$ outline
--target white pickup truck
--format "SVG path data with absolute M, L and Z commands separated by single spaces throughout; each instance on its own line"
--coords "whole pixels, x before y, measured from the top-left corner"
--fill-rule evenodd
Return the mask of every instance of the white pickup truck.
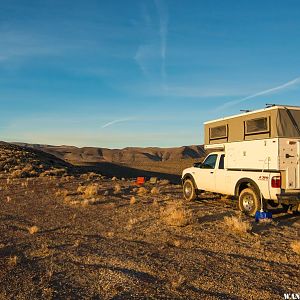
M 267 203 L 273 206 L 281 205 L 292 210 L 299 210 L 300 204 L 300 107 L 271 106 L 265 109 L 216 120 L 205 123 L 205 148 L 216 151 L 209 154 L 202 163 L 195 163 L 193 167 L 185 169 L 182 174 L 183 195 L 186 200 L 190 201 L 196 198 L 201 192 L 205 191 L 232 196 L 233 198 L 238 199 L 238 206 L 241 211 L 252 216 L 258 211 L 266 208 Z

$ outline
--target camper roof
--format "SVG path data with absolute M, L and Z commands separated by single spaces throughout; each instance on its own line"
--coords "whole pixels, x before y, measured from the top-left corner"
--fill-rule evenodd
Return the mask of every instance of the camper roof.
M 255 110 L 238 114 L 236 115 L 231 116 L 217 119 L 205 122 L 203 123 L 206 124 L 212 123 L 214 122 L 226 120 L 238 117 L 243 116 L 254 114 L 260 112 L 273 110 L 278 109 L 286 109 L 284 108 L 295 110 L 300 110 L 300 107 L 298 106 L 293 106 L 287 105 L 289 106 L 281 105 L 275 105 L 263 109 Z

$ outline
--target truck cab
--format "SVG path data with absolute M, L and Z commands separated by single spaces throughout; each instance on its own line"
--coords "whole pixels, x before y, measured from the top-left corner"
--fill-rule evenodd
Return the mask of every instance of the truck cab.
M 202 163 L 196 163 L 190 168 L 184 170 L 182 179 L 190 178 L 193 182 L 195 186 L 200 187 L 197 192 L 197 193 L 202 190 L 207 191 L 219 193 L 224 193 L 226 192 L 224 179 L 226 173 L 224 168 L 224 164 L 225 152 L 213 152 L 208 155 Z

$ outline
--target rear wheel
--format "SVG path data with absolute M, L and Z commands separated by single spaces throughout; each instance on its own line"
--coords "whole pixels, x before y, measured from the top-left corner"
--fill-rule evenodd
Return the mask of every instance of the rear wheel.
M 260 198 L 257 192 L 252 188 L 247 188 L 243 190 L 242 190 L 239 196 L 238 205 L 240 210 L 246 214 L 252 216 L 254 216 L 256 212 L 257 211 L 261 210 L 261 203 Z
M 195 200 L 197 196 L 193 182 L 191 179 L 187 179 L 184 181 L 183 188 L 183 195 L 185 200 L 187 201 L 191 201 Z

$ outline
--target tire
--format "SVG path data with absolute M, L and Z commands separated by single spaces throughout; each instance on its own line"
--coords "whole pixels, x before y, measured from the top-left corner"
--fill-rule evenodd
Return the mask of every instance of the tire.
M 187 201 L 191 201 L 195 200 L 197 196 L 193 181 L 190 179 L 186 179 L 183 184 L 183 195 L 185 200 Z
M 242 190 L 239 196 L 238 203 L 239 210 L 250 216 L 254 216 L 256 212 L 257 211 L 261 210 L 261 203 L 260 198 L 257 192 L 252 188 L 247 188 Z

